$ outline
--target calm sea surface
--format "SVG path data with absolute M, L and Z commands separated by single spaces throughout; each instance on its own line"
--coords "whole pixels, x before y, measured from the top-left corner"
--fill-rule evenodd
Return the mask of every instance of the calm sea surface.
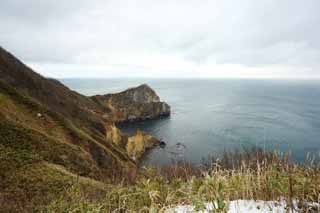
M 127 133 L 133 133 L 138 129 L 148 132 L 167 142 L 166 148 L 160 148 L 150 151 L 144 159 L 144 164 L 165 164 L 181 158 L 194 163 L 200 163 L 202 159 L 212 154 L 219 155 L 225 150 L 232 150 L 238 148 L 245 148 L 256 146 L 266 149 L 276 150 L 284 152 L 291 152 L 295 160 L 301 162 L 306 158 L 308 152 L 319 156 L 320 150 L 320 81 L 274 80 L 229 80 L 161 79 L 62 79 L 61 81 L 71 88 L 85 95 L 91 95 L 118 92 L 127 88 L 144 83 L 149 84 L 159 95 L 162 100 L 168 102 L 172 109 L 171 117 L 153 121 L 148 121 L 120 127 Z

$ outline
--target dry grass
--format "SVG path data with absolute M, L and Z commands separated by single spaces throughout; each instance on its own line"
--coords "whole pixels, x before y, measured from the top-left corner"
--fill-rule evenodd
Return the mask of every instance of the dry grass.
M 65 197 L 69 199 L 61 199 L 57 202 L 54 202 L 46 209 L 50 211 L 72 211 L 76 210 L 83 211 L 117 212 L 138 211 L 142 212 L 157 211 L 162 211 L 179 204 L 194 204 L 198 210 L 205 208 L 204 203 L 211 202 L 215 204 L 217 211 L 223 212 L 227 210 L 229 201 L 237 199 L 267 200 L 287 200 L 287 209 L 294 208 L 292 202 L 298 200 L 300 211 L 307 212 L 311 207 L 306 203 L 314 202 L 319 203 L 320 195 L 320 170 L 317 164 L 299 165 L 292 163 L 287 155 L 280 156 L 274 153 L 264 152 L 258 149 L 255 149 L 244 152 L 239 152 L 227 153 L 219 160 L 216 159 L 206 163 L 201 167 L 195 167 L 190 164 L 180 164 L 158 168 L 146 168 L 144 172 L 144 176 L 137 179 L 135 183 L 131 184 L 121 184 L 111 185 L 104 199 L 94 202 L 84 199 L 83 192 L 79 192 L 76 186 L 72 189 L 77 192 L 69 191 Z M 315 209 L 314 212 L 320 211 L 320 209 Z

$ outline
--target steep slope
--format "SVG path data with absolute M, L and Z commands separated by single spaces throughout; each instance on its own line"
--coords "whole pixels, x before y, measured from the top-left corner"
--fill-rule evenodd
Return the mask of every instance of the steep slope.
M 67 119 L 55 112 L 49 110 L 40 104 L 25 96 L 20 95 L 11 87 L 0 82 L 0 200 L 1 211 L 9 212 L 14 211 L 28 211 L 46 204 L 52 200 L 62 195 L 76 182 L 83 177 L 89 177 L 88 181 L 83 184 L 94 190 L 101 190 L 91 183 L 96 183 L 93 179 L 105 182 L 110 182 L 115 179 L 126 178 L 128 172 L 135 172 L 136 167 L 132 161 L 128 158 L 127 154 L 112 143 L 96 140 L 74 125 L 71 120 Z
M 46 137 L 48 137 L 55 141 L 66 144 L 75 145 L 82 148 L 87 154 L 93 158 L 95 163 L 102 169 L 108 168 L 108 164 L 117 163 L 128 162 L 128 156 L 117 149 L 119 148 L 111 145 L 114 145 L 106 142 L 105 138 L 98 140 L 91 136 L 94 134 L 88 134 L 79 127 L 73 124 L 73 120 L 66 119 L 65 117 L 56 112 L 50 110 L 46 107 L 34 101 L 28 97 L 20 94 L 11 87 L 5 84 L 0 81 L 0 115 L 3 114 L 3 119 L 20 126 L 28 130 L 36 131 Z M 5 134 L 1 134 L 1 136 L 5 136 Z
M 90 99 L 73 91 L 70 90 L 58 81 L 53 79 L 47 79 L 32 70 L 4 49 L 0 47 L 0 80 L 16 89 L 19 93 L 32 98 L 39 103 L 46 106 L 51 110 L 71 119 L 77 124 L 82 125 L 100 136 L 105 132 L 103 124 L 100 120 L 92 111 L 103 111 L 103 108 L 98 105 Z
M 64 194 L 73 184 L 77 182 L 77 174 L 70 171 L 83 171 L 82 175 L 89 174 L 93 176 L 99 174 L 98 168 L 88 154 L 84 151 L 75 146 L 68 144 L 61 143 L 39 132 L 29 129 L 23 127 L 7 120 L 0 114 L 0 132 L 1 136 L 0 143 L 0 200 L 1 212 L 21 212 L 32 211 L 51 202 L 52 199 L 56 199 Z M 86 183 L 80 183 L 90 186 L 94 190 L 98 189 L 92 183 L 96 182 L 92 179 Z
M 114 143 L 106 141 L 106 122 L 100 115 L 105 110 L 88 98 L 70 90 L 55 80 L 47 79 L 37 74 L 9 53 L 0 48 L 0 202 L 1 210 L 8 212 L 15 211 L 30 211 L 37 206 L 43 205 L 58 197 L 71 187 L 73 182 L 84 177 L 90 178 L 85 185 L 90 185 L 93 189 L 97 188 L 92 184 L 96 181 L 109 182 L 116 179 L 128 178 L 136 173 L 136 165 L 128 156 L 125 149 L 120 147 Z

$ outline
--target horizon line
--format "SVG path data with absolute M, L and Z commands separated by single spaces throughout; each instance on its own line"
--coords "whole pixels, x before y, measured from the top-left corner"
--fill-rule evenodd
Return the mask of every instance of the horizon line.
M 61 77 L 43 76 L 47 78 L 60 79 L 187 79 L 194 79 L 205 80 L 224 79 L 234 79 L 253 80 L 320 80 L 320 76 L 318 77 L 154 77 L 138 76 L 134 77 L 130 76 L 126 77 L 120 76 L 122 77 L 80 77 L 82 76 L 74 77 Z

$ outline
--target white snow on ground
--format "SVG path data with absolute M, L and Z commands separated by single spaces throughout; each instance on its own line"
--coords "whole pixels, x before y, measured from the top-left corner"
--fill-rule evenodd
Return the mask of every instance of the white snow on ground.
M 285 213 L 289 211 L 286 209 L 286 205 L 287 206 L 285 201 L 278 202 L 274 201 L 267 201 L 241 200 L 234 200 L 236 201 L 231 201 L 229 204 L 229 208 L 228 212 L 231 213 Z M 188 213 L 197 212 L 194 210 L 194 206 L 188 205 L 182 205 L 166 211 L 166 213 Z M 207 210 L 201 211 L 198 212 L 202 213 L 208 213 L 209 211 L 214 209 L 214 206 L 209 203 L 205 205 Z M 319 212 L 320 210 L 320 204 L 314 203 L 310 205 L 312 205 L 317 207 Z M 293 210 L 292 213 L 299 212 L 298 210 Z M 293 205 L 297 206 L 295 201 Z

